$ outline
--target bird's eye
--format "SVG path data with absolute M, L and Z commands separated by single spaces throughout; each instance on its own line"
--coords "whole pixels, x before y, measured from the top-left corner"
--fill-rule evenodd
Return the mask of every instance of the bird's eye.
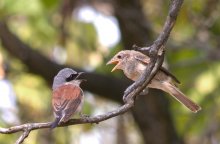
M 74 76 L 74 74 L 72 74 L 68 77 L 71 78 L 75 77 Z
M 120 59 L 123 57 L 120 55 L 118 55 L 117 58 Z
M 75 74 L 71 74 L 70 76 L 66 78 L 66 81 L 70 81 L 74 79 L 78 74 L 76 72 Z

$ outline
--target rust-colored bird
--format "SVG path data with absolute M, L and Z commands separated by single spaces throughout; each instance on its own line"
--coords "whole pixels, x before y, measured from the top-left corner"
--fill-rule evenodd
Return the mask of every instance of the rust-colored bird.
M 112 72 L 117 69 L 121 69 L 128 78 L 134 81 L 136 81 L 141 75 L 144 71 L 146 67 L 150 62 L 150 58 L 140 52 L 132 50 L 124 50 L 119 52 L 106 64 L 116 64 L 116 65 L 112 70 Z M 176 84 L 180 83 L 174 75 L 173 75 L 167 70 L 163 67 L 162 66 L 148 85 L 147 87 L 152 88 L 163 90 L 171 95 L 177 100 L 184 105 L 193 112 L 197 113 L 197 111 L 201 110 L 201 107 L 192 101 L 183 94 L 176 86 Z
M 65 68 L 61 70 L 60 70 L 54 79 L 52 89 L 53 89 L 52 96 L 52 104 L 55 117 L 55 121 L 52 123 L 51 128 L 52 129 L 56 127 L 62 122 L 67 122 L 71 117 L 74 114 L 81 112 L 81 107 L 82 109 L 84 95 L 82 90 L 80 87 L 80 83 L 84 80 L 78 79 L 77 79 L 82 73 L 83 72 L 78 73 L 75 71 L 69 68 Z

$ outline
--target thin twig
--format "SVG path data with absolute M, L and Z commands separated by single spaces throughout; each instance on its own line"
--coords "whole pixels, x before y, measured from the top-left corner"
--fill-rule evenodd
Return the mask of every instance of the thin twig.
M 164 53 L 164 47 L 167 41 L 171 31 L 174 25 L 181 6 L 183 2 L 183 0 L 172 0 L 171 3 L 169 13 L 163 28 L 163 30 L 156 40 L 154 42 L 150 47 L 139 48 L 138 50 L 144 52 L 144 53 L 148 53 L 151 58 L 151 62 L 148 66 L 144 73 L 140 78 L 140 79 L 130 86 L 126 90 L 123 97 L 126 97 L 125 102 L 125 104 L 115 110 L 112 111 L 105 114 L 95 116 L 91 117 L 85 117 L 78 119 L 72 119 L 65 123 L 59 125 L 59 127 L 63 127 L 73 125 L 79 124 L 94 123 L 98 123 L 111 118 L 117 116 L 126 112 L 132 107 L 134 106 L 134 97 L 138 95 L 148 84 L 161 66 L 163 61 Z M 34 130 L 48 128 L 50 128 L 52 122 L 47 122 L 45 123 L 29 123 L 11 127 L 9 128 L 0 128 L 0 133 L 5 134 L 9 134 L 16 133 L 22 131 L 23 131 L 23 133 L 19 138 L 15 144 L 19 144 L 23 142 L 25 138 L 27 138 L 30 132 Z
M 30 128 L 26 129 L 25 129 L 23 133 L 16 142 L 16 144 L 21 144 L 24 140 L 24 139 L 28 137 L 29 133 L 31 132 Z

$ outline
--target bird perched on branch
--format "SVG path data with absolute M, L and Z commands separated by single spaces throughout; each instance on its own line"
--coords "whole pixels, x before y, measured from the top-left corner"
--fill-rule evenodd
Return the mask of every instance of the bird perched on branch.
M 55 121 L 52 123 L 51 128 L 52 129 L 56 127 L 62 122 L 66 122 L 70 119 L 72 115 L 77 113 L 81 113 L 81 109 L 83 104 L 84 95 L 82 90 L 80 87 L 81 82 L 85 80 L 79 79 L 77 79 L 83 72 L 78 73 L 72 69 L 68 68 L 63 68 L 65 69 L 60 70 L 56 76 L 54 78 L 52 89 L 53 89 L 52 96 L 52 104 L 55 117 Z
M 112 69 L 111 73 L 117 69 L 121 69 L 128 78 L 134 81 L 136 81 L 144 72 L 150 62 L 151 61 L 149 57 L 140 52 L 132 50 L 124 50 L 119 52 L 106 64 L 116 64 L 116 66 Z M 177 100 L 184 105 L 193 112 L 197 113 L 197 111 L 201 110 L 201 107 L 192 101 L 188 98 L 177 88 L 176 84 L 180 83 L 174 75 L 173 75 L 167 70 L 163 67 L 162 66 L 159 70 L 148 85 L 147 87 L 152 88 L 163 90 L 171 95 Z

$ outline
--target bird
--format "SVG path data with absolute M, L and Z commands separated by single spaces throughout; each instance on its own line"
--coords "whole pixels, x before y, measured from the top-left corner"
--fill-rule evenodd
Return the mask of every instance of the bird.
M 80 87 L 81 82 L 86 81 L 83 79 L 78 79 L 78 77 L 84 72 L 79 72 L 79 73 L 70 68 L 65 68 L 61 70 L 60 70 L 56 76 L 54 78 L 52 88 L 52 105 L 55 118 L 54 122 L 52 122 L 51 126 L 51 130 L 58 126 L 61 122 L 67 122 L 71 117 L 73 115 L 77 113 L 81 113 L 84 97 L 83 91 Z
M 134 81 L 136 81 L 144 72 L 151 60 L 150 57 L 138 51 L 132 50 L 123 50 L 119 52 L 108 61 L 106 65 L 112 64 L 116 64 L 115 65 L 111 72 L 112 72 L 118 69 L 123 71 L 125 75 L 125 76 Z M 191 100 L 184 94 L 178 89 L 177 84 L 180 84 L 180 81 L 172 74 L 165 68 L 161 66 L 158 71 L 150 82 L 147 86 L 149 88 L 159 89 L 168 93 L 185 106 L 190 110 L 195 113 L 202 109 L 201 108 L 201 107 Z

